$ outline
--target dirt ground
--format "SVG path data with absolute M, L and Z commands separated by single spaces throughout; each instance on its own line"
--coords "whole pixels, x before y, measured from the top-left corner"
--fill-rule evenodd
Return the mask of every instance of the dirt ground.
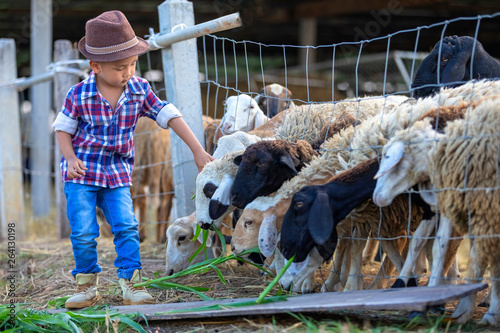
M 313 316 L 307 314 L 307 321 L 297 319 L 290 315 L 268 316 L 255 316 L 244 318 L 237 318 L 158 322 L 151 322 L 145 328 L 151 332 L 249 332 L 302 331 L 307 330 L 307 322 L 318 321 L 319 331 L 380 331 L 381 326 L 389 327 L 389 331 L 410 331 L 401 327 L 410 324 L 412 314 L 407 312 L 369 311 L 339 311 L 328 313 L 323 313 Z M 47 309 L 48 301 L 71 294 L 74 289 L 74 281 L 71 274 L 74 264 L 70 241 L 34 241 L 16 243 L 17 257 L 17 280 L 16 301 L 29 303 L 29 307 L 37 309 Z M 214 298 L 234 298 L 257 297 L 272 280 L 268 277 L 262 277 L 258 270 L 248 265 L 239 265 L 235 262 L 229 261 L 219 268 L 228 284 L 221 283 L 216 273 L 212 271 L 203 275 L 186 276 L 172 281 L 184 285 L 210 287 L 207 296 Z M 116 272 L 113 262 L 115 258 L 114 246 L 111 239 L 100 237 L 98 241 L 99 262 L 103 270 L 100 274 L 99 291 L 102 297 L 97 305 L 122 305 L 121 291 L 117 281 Z M 165 262 L 165 245 L 146 241 L 141 246 L 141 252 L 144 276 L 150 278 L 165 276 L 164 270 Z M 149 288 L 157 303 L 201 301 L 196 295 L 186 292 Z M 429 329 L 434 325 L 439 315 L 428 314 L 421 319 L 422 323 L 416 326 L 415 332 Z M 364 264 L 363 271 L 367 276 L 364 281 L 368 284 L 381 265 L 377 262 Z M 314 292 L 319 292 L 322 281 L 328 277 L 329 267 L 324 266 L 316 274 L 317 287 Z M 469 324 L 457 329 L 463 331 L 481 331 L 485 329 Z M 5 276 L 8 270 L 7 261 L 2 257 L 0 269 L 0 276 Z M 7 300 L 7 287 L 0 285 L 0 299 Z M 480 319 L 487 309 L 478 307 L 473 319 Z M 451 314 L 457 302 L 446 304 L 446 315 Z M 482 300 L 487 292 L 483 290 L 478 297 L 478 301 Z M 461 262 L 459 266 L 464 277 L 465 263 Z M 447 332 L 450 327 L 443 324 L 442 330 Z M 275 287 L 271 294 L 275 294 L 279 290 Z M 419 284 L 426 283 L 423 277 Z

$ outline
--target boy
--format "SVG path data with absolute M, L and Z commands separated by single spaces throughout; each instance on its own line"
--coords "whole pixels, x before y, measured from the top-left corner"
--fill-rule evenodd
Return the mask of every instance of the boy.
M 198 170 L 213 159 L 203 148 L 182 118 L 180 113 L 173 105 L 159 99 L 152 91 L 146 80 L 134 76 L 138 55 L 148 50 L 148 43 L 136 35 L 123 13 L 119 11 L 107 11 L 86 23 L 86 35 L 79 41 L 78 49 L 89 60 L 92 71 L 88 78 L 71 88 L 62 109 L 53 124 L 63 157 L 61 167 L 67 201 L 67 212 L 72 231 L 71 238 L 76 268 L 72 271 L 77 283 L 77 291 L 65 304 L 65 308 L 81 308 L 93 305 L 99 298 L 97 273 L 102 271 L 97 262 L 97 243 L 95 239 L 100 235 L 96 217 L 96 206 L 102 209 L 107 220 L 111 225 L 117 257 L 115 261 L 124 304 L 143 304 L 156 302 L 145 288 L 133 288 L 134 283 L 142 282 L 139 243 L 138 224 L 134 216 L 130 191 L 132 170 L 134 158 L 133 133 L 139 117 L 146 116 L 154 120 L 164 129 L 170 128 L 191 148 Z

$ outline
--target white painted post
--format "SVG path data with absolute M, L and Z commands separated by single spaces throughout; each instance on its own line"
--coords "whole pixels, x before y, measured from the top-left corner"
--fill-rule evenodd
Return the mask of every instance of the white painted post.
M 168 46 L 162 50 L 162 56 L 167 100 L 178 108 L 182 114 L 184 119 L 204 147 L 202 116 L 201 89 L 199 81 L 199 74 L 196 39 L 189 39 Z M 171 136 L 172 159 L 177 212 L 178 216 L 187 216 L 195 210 L 194 200 L 191 199 L 195 191 L 195 179 L 198 172 L 192 153 L 186 144 L 172 131 Z M 192 3 L 185 0 L 167 0 L 158 6 L 159 15 L 160 33 L 169 33 L 175 25 L 182 29 L 181 24 L 190 27 L 194 25 L 194 13 Z
M 15 223 L 15 239 L 18 240 L 24 238 L 24 199 L 22 177 L 21 148 L 21 140 L 18 93 L 17 89 L 15 85 L 1 87 L 3 83 L 17 79 L 16 52 L 14 39 L 0 39 L 0 63 L 3 67 L 0 73 L 0 189 L 0 240 L 7 239 L 8 234 L 7 229 L 9 223 Z
M 54 132 L 54 160 L 55 180 L 54 184 L 55 188 L 56 203 L 57 217 L 56 217 L 59 228 L 59 238 L 68 238 L 71 234 L 71 230 L 69 222 L 67 218 L 66 209 L 66 199 L 64 193 L 64 184 L 62 181 L 62 176 L 60 170 L 60 163 L 62 156 Z M 61 72 L 54 74 L 54 107 L 56 112 L 60 111 L 62 107 L 69 89 L 79 81 L 79 77 L 73 74 L 69 74 Z M 73 48 L 72 43 L 68 40 L 57 40 L 54 44 L 54 62 L 78 59 L 78 53 L 77 49 Z
M 30 156 L 32 162 L 31 187 L 31 194 L 33 215 L 37 217 L 47 216 L 50 210 L 51 190 L 51 134 L 49 117 L 51 104 L 51 82 L 46 82 L 35 85 L 31 88 L 32 114 L 32 128 Z M 30 54 L 31 60 L 31 75 L 35 76 L 46 72 L 46 67 L 51 63 L 52 33 L 52 0 L 31 0 L 31 50 Z

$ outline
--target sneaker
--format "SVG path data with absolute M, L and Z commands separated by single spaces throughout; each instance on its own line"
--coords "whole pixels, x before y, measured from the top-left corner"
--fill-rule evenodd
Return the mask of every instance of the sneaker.
M 119 279 L 119 283 L 122 289 L 123 293 L 123 304 L 126 305 L 152 304 L 156 303 L 154 299 L 148 292 L 145 287 L 134 287 L 134 283 L 135 284 L 142 282 L 142 277 L 140 269 L 136 269 L 133 274 L 132 278 L 129 280 L 122 278 Z
M 98 279 L 97 274 L 93 273 L 89 274 L 78 273 L 76 276 L 77 289 L 75 293 L 65 302 L 65 308 L 70 309 L 77 309 L 92 306 L 99 300 L 100 296 L 97 289 Z

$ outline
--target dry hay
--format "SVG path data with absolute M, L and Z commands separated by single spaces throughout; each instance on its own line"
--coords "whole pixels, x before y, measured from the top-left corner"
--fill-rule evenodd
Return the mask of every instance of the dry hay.
M 16 243 L 17 259 L 16 302 L 29 303 L 29 308 L 48 309 L 47 302 L 73 293 L 75 285 L 71 273 L 74 263 L 70 240 L 44 242 L 34 241 Z M 235 262 L 227 262 L 219 267 L 228 284 L 222 284 L 214 270 L 202 275 L 190 275 L 170 281 L 189 286 L 201 286 L 211 288 L 205 295 L 217 299 L 257 297 L 271 281 L 270 277 L 261 277 L 260 271 L 249 265 L 239 265 Z M 270 316 L 256 316 L 245 318 L 232 318 L 162 322 L 151 322 L 150 327 L 156 327 L 158 332 L 177 331 L 204 331 L 232 332 L 273 331 L 277 328 L 290 329 L 294 327 L 305 329 L 304 324 L 289 315 Z M 122 305 L 121 292 L 113 263 L 116 256 L 112 239 L 100 237 L 98 241 L 99 263 L 103 269 L 99 276 L 99 291 L 102 297 L 97 305 Z M 343 321 L 346 316 L 351 322 L 365 327 L 378 322 L 396 323 L 409 321 L 407 313 L 392 311 L 366 311 L 348 311 L 323 314 L 317 320 L 326 318 Z M 145 241 L 141 246 L 141 255 L 143 267 L 143 276 L 149 278 L 164 277 L 165 245 Z M 151 287 L 149 290 L 158 303 L 166 303 L 200 301 L 199 297 L 192 293 L 174 290 L 162 290 Z M 363 272 L 366 276 L 364 285 L 368 285 L 381 265 L 377 262 L 363 264 Z M 328 277 L 331 263 L 327 263 L 316 274 L 316 285 L 315 292 L 319 292 L 323 281 Z M 5 276 L 8 270 L 6 260 L 1 260 L 0 275 Z M 446 308 L 447 314 L 451 314 L 459 301 L 447 303 Z M 478 320 L 485 314 L 486 308 L 478 308 L 473 319 Z M 7 288 L 3 285 L 0 291 L 0 298 L 4 303 L 7 298 Z M 465 276 L 465 263 L 460 263 L 461 277 Z M 482 300 L 487 291 L 481 291 L 478 297 L 478 301 Z M 426 283 L 426 276 L 420 280 L 420 286 Z M 271 294 L 276 294 L 279 288 L 274 288 Z M 389 282 L 389 287 L 394 280 L 394 276 Z

